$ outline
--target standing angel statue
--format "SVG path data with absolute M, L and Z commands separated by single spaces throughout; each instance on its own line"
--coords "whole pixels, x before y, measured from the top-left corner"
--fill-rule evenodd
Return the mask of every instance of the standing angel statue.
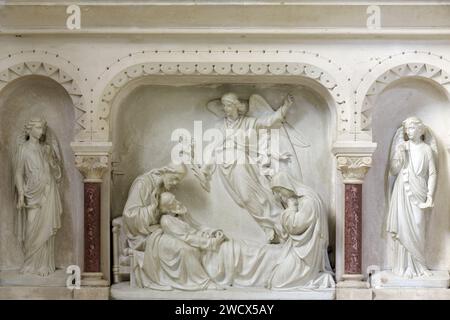
M 218 128 L 222 133 L 223 139 L 217 142 L 210 153 L 206 155 L 205 163 L 201 169 L 197 170 L 196 175 L 201 181 L 208 181 L 217 168 L 222 182 L 229 195 L 240 207 L 245 209 L 263 229 L 266 234 L 268 242 L 278 242 L 287 236 L 280 224 L 279 214 L 282 210 L 281 204 L 275 197 L 269 186 L 270 176 L 274 173 L 273 167 L 274 161 L 279 166 L 296 158 L 290 171 L 301 180 L 301 172 L 299 163 L 293 145 L 304 147 L 309 145 L 301 137 L 299 133 L 285 121 L 285 117 L 293 102 L 293 98 L 289 93 L 279 108 L 275 110 L 260 96 L 255 94 L 251 96 L 248 102 L 240 99 L 235 93 L 230 92 L 225 94 L 219 99 L 211 101 L 207 104 L 207 109 L 219 117 L 223 119 Z M 270 129 L 276 128 L 281 132 L 277 151 L 270 147 L 270 152 L 259 152 L 268 149 L 260 146 L 266 146 L 270 139 Z M 223 155 L 231 150 L 237 152 L 240 156 L 230 159 Z M 260 134 L 262 129 L 266 129 L 264 135 Z M 251 134 L 256 135 L 256 139 L 252 139 Z
M 437 177 L 437 169 L 436 160 L 438 159 L 437 144 L 432 132 L 416 117 L 410 117 L 403 121 L 402 126 L 397 131 L 392 141 L 390 160 L 390 174 L 396 177 L 391 195 L 387 220 L 387 231 L 391 236 L 393 241 L 392 272 L 397 275 L 410 278 L 430 274 L 426 266 L 425 255 L 425 244 L 426 214 L 433 206 L 433 200 Z
M 19 137 L 14 159 L 14 179 L 17 192 L 17 205 L 18 213 L 16 221 L 16 234 L 24 252 L 24 262 L 21 272 L 47 276 L 55 271 L 55 256 L 54 242 L 56 233 L 61 226 L 62 205 L 58 185 L 62 177 L 61 158 L 57 141 L 47 126 L 46 121 L 39 118 L 33 118 L 25 126 L 24 135 Z

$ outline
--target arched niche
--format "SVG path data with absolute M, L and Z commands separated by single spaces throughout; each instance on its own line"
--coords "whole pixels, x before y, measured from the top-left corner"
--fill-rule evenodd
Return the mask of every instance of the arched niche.
M 0 91 L 0 153 L 1 163 L 0 178 L 3 182 L 0 186 L 0 201 L 2 208 L 0 215 L 0 268 L 4 274 L 4 270 L 14 270 L 19 269 L 23 261 L 23 254 L 14 234 L 14 217 L 16 213 L 13 184 L 12 157 L 15 147 L 17 136 L 23 132 L 23 127 L 27 120 L 34 117 L 43 117 L 58 139 L 63 161 L 63 178 L 60 188 L 63 203 L 62 226 L 57 233 L 55 243 L 55 257 L 56 267 L 61 269 L 73 264 L 82 266 L 82 255 L 83 239 L 78 235 L 83 234 L 83 188 L 81 175 L 74 165 L 74 156 L 69 144 L 74 139 L 74 126 L 75 118 L 72 100 L 64 87 L 54 80 L 44 76 L 28 75 L 12 81 Z M 60 270 L 60 274 L 65 274 L 65 270 Z
M 379 265 L 384 269 L 388 268 L 389 261 L 388 236 L 385 232 L 385 221 L 388 208 L 389 183 L 388 174 L 389 151 L 393 136 L 403 120 L 411 116 L 418 116 L 428 126 L 432 129 L 438 141 L 439 153 L 439 167 L 438 182 L 435 197 L 435 207 L 430 216 L 428 222 L 426 250 L 428 267 L 435 270 L 446 270 L 450 264 L 450 203 L 448 195 L 450 191 L 448 160 L 447 148 L 450 142 L 448 124 L 450 117 L 450 103 L 446 89 L 434 81 L 421 77 L 405 77 L 392 82 L 382 90 L 374 100 L 372 127 L 373 141 L 379 145 L 373 155 L 373 165 L 366 176 L 364 185 L 363 218 L 363 272 L 370 265 Z
M 288 115 L 289 121 L 300 131 L 311 144 L 310 148 L 300 150 L 299 154 L 303 172 L 304 182 L 318 191 L 326 204 L 329 216 L 330 228 L 330 244 L 334 246 L 335 207 L 334 202 L 335 171 L 333 165 L 333 157 L 330 151 L 332 143 L 335 138 L 336 107 L 333 99 L 321 85 L 314 81 L 299 77 L 210 77 L 206 76 L 198 77 L 177 76 L 165 77 L 150 76 L 131 82 L 122 88 L 112 103 L 111 126 L 111 133 L 113 145 L 113 169 L 111 189 L 111 214 L 113 218 L 121 215 L 131 183 L 139 175 L 151 169 L 166 165 L 170 160 L 170 154 L 175 142 L 171 142 L 171 132 L 177 128 L 185 128 L 193 132 L 193 121 L 203 121 L 204 130 L 211 127 L 217 122 L 222 120 L 206 110 L 206 102 L 219 98 L 223 93 L 234 91 L 242 98 L 247 98 L 254 93 L 260 94 L 272 105 L 278 107 L 288 92 L 294 95 L 295 103 Z M 204 222 L 209 226 L 222 228 L 233 236 L 261 240 L 263 235 L 249 214 L 234 203 L 220 184 L 213 181 L 212 187 L 216 195 L 205 193 L 191 173 L 176 190 L 178 198 L 185 203 L 196 219 Z

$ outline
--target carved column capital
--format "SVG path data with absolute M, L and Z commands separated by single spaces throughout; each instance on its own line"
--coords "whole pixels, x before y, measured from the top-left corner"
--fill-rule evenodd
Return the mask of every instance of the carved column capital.
M 85 182 L 102 182 L 102 178 L 104 174 L 108 170 L 109 166 L 109 159 L 108 155 L 75 155 L 75 164 L 78 170 L 83 174 Z
M 75 164 L 77 168 L 84 176 L 84 182 L 102 182 L 103 175 L 110 169 L 110 154 L 112 147 L 111 142 L 75 142 L 70 143 L 75 155 Z
M 337 155 L 337 164 L 338 170 L 342 173 L 345 184 L 362 184 L 364 180 L 365 176 L 369 169 L 372 165 L 372 156 L 359 156 Z

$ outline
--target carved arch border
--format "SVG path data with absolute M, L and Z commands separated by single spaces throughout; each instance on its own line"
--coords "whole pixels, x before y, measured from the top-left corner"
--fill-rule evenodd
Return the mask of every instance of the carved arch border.
M 63 58 L 57 53 L 46 51 L 31 50 L 25 51 L 23 50 L 19 52 L 8 54 L 6 57 L 0 58 L 0 93 L 9 84 L 18 79 L 32 75 L 43 76 L 53 80 L 60 84 L 65 90 L 72 100 L 75 118 L 74 125 L 74 139 L 78 141 L 83 141 L 90 140 L 90 122 L 88 118 L 88 91 L 83 82 L 88 82 L 87 78 L 82 79 L 80 72 L 80 68 L 75 65 L 69 60 Z
M 201 76 L 204 75 L 221 77 L 222 76 L 250 76 L 254 77 L 261 76 L 293 76 L 302 77 L 313 80 L 321 85 L 325 88 L 335 102 L 337 108 L 336 113 L 337 128 L 338 132 L 346 132 L 348 129 L 348 117 L 346 107 L 346 97 L 348 97 L 345 87 L 341 85 L 332 77 L 330 73 L 319 67 L 309 63 L 293 62 L 284 63 L 278 62 L 161 62 L 142 62 L 126 67 L 119 72 L 111 79 L 103 90 L 100 96 L 94 123 L 97 122 L 96 139 L 100 141 L 107 141 L 111 138 L 109 129 L 111 118 L 112 105 L 115 98 L 121 89 L 130 82 L 146 76 L 195 75 Z
M 355 105 L 355 132 L 362 134 L 363 139 L 371 140 L 372 130 L 372 115 L 378 95 L 388 86 L 395 81 L 406 78 L 422 78 L 428 80 L 442 88 L 450 98 L 450 76 L 447 70 L 450 70 L 450 60 L 441 55 L 434 54 L 430 52 L 421 52 L 416 50 L 389 56 L 368 70 L 366 74 L 362 79 L 354 93 L 355 97 L 354 103 Z M 409 58 L 413 55 L 413 59 Z

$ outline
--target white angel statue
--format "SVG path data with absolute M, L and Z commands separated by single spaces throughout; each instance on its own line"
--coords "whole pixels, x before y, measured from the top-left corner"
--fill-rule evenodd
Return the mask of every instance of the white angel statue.
M 270 178 L 274 171 L 274 163 L 279 167 L 289 162 L 295 162 L 290 170 L 297 178 L 301 180 L 301 170 L 293 144 L 303 147 L 308 146 L 294 129 L 284 121 L 289 108 L 293 103 L 293 98 L 289 93 L 282 104 L 275 112 L 270 106 L 260 95 L 252 95 L 248 103 L 240 100 L 235 93 L 226 93 L 219 99 L 211 101 L 207 104 L 207 109 L 223 119 L 218 128 L 222 131 L 223 139 L 217 143 L 210 153 L 204 159 L 205 165 L 194 172 L 204 186 L 217 168 L 222 182 L 232 199 L 241 207 L 247 210 L 250 214 L 266 233 L 268 242 L 278 242 L 287 236 L 281 226 L 279 216 L 283 209 L 280 202 L 270 189 Z M 271 138 L 270 129 L 279 128 L 279 146 L 266 148 Z M 228 158 L 224 154 L 230 151 L 237 152 L 237 157 Z M 268 129 L 261 135 L 262 129 Z M 296 161 L 291 161 L 293 156 Z
M 14 179 L 17 192 L 17 205 L 18 213 L 16 221 L 16 234 L 24 252 L 24 262 L 21 272 L 46 276 L 55 271 L 54 244 L 56 232 L 61 226 L 62 203 L 58 188 L 58 184 L 62 177 L 61 164 L 61 158 L 57 141 L 43 119 L 36 118 L 30 120 L 25 126 L 24 135 L 20 136 L 17 145 L 17 150 L 14 156 Z
M 390 174 L 396 178 L 391 194 L 387 219 L 387 231 L 393 240 L 392 265 L 392 272 L 397 275 L 410 278 L 430 274 L 426 266 L 425 255 L 425 244 L 426 214 L 433 206 L 433 200 L 437 177 L 437 168 L 436 161 L 438 157 L 436 140 L 430 130 L 416 117 L 410 117 L 403 121 L 402 126 L 397 131 L 393 139 L 390 156 Z

